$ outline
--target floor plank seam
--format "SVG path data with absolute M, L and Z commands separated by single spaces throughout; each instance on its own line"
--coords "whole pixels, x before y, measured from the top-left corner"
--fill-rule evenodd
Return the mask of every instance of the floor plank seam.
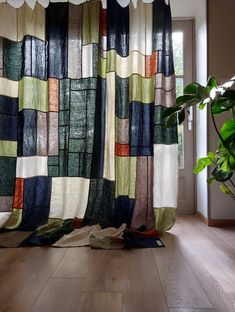
M 153 258 L 155 268 L 157 272 L 158 277 L 160 284 L 160 286 L 162 290 L 164 296 L 165 302 L 168 310 L 168 312 L 170 308 L 169 308 L 165 292 L 164 291 L 163 286 L 161 281 L 159 272 L 157 266 L 157 262 L 156 264 L 155 258 L 153 252 L 154 249 L 151 249 L 151 253 Z

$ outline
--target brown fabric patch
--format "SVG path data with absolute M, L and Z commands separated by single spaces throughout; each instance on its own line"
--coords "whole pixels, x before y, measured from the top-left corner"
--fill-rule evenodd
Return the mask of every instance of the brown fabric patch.
M 8 231 L 10 232 L 5 232 L 0 234 L 0 247 L 5 247 L 10 248 L 19 247 L 20 243 L 32 234 L 32 232 L 16 231 Z
M 11 196 L 0 196 L 0 212 L 10 212 L 12 211 L 13 197 Z
M 49 111 L 56 112 L 58 112 L 59 106 L 59 80 L 53 78 L 49 78 L 48 81 L 48 92 L 49 100 L 48 98 L 49 106 Z
M 153 156 L 137 156 L 136 189 L 136 199 L 135 206 L 133 214 L 131 227 L 138 228 L 143 225 L 144 225 L 149 229 L 153 228 L 155 223 L 153 207 L 153 196 L 152 192 L 153 186 Z

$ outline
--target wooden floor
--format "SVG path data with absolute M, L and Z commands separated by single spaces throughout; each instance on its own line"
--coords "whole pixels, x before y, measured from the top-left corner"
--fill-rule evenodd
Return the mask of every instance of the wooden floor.
M 50 248 L 28 248 L 0 249 L 0 311 L 8 311 L 27 312 L 32 311 L 49 312 L 121 312 L 169 312 L 229 312 L 235 311 L 235 228 L 225 229 L 209 228 L 195 217 L 179 217 L 173 229 L 162 238 L 167 248 L 111 251 L 95 250 L 88 248 L 72 248 L 68 249 Z

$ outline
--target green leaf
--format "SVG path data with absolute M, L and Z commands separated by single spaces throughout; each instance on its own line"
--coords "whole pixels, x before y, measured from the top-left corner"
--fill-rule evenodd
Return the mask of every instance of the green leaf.
M 226 97 L 220 97 L 222 98 L 218 98 L 214 101 L 212 101 L 212 113 L 215 114 L 219 114 L 229 110 L 233 107 L 235 106 L 235 100 L 231 100 Z
M 230 194 L 230 192 L 232 192 L 231 188 L 227 186 L 224 184 L 220 184 L 220 186 L 219 186 L 221 191 L 225 194 Z
M 234 172 L 226 172 L 222 170 L 218 167 L 217 167 L 213 170 L 212 175 L 215 179 L 216 180 L 220 182 L 224 182 L 228 180 L 232 177 L 233 173 Z
M 211 152 L 208 152 L 208 156 L 213 162 L 215 159 L 215 154 Z
M 177 118 L 176 114 L 174 114 L 170 115 L 168 118 L 167 116 L 166 122 L 166 126 L 169 128 L 176 124 L 177 122 Z
M 224 141 L 228 142 L 235 138 L 235 120 L 227 120 L 223 125 L 220 132 L 221 135 L 224 140 Z
M 185 119 L 185 110 L 183 110 L 179 112 L 178 115 L 178 123 L 181 124 Z
M 215 177 L 211 176 L 209 177 L 208 177 L 207 181 L 208 185 L 211 185 L 213 183 L 214 179 L 214 178 Z
M 211 158 L 209 157 L 203 157 L 205 158 L 201 158 L 197 160 L 197 164 L 195 166 L 193 170 L 194 173 L 197 174 L 204 170 L 206 167 L 210 166 L 213 162 Z
M 176 106 L 181 106 L 192 100 L 194 100 L 196 103 L 198 100 L 198 98 L 191 94 L 187 94 L 177 97 L 176 102 Z
M 165 118 L 173 114 L 181 109 L 181 107 L 179 107 L 173 106 L 175 107 L 166 108 L 165 111 L 163 111 L 161 115 L 163 119 L 164 118 Z
M 207 83 L 207 87 L 211 88 L 211 89 L 215 87 L 216 89 L 218 86 L 217 82 L 214 76 L 210 76 L 208 79 Z
M 198 85 L 200 84 L 196 83 L 192 83 L 188 85 L 184 88 L 184 94 L 189 94 L 197 96 L 198 92 Z
M 206 104 L 207 103 L 201 102 L 200 101 L 199 108 L 201 110 L 203 110 L 205 108 Z

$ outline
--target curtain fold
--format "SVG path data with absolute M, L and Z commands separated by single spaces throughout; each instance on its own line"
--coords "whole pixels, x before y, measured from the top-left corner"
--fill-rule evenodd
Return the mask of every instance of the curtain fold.
M 147 4 L 139 1 L 136 9 L 132 2 L 124 8 L 116 1 L 107 0 L 107 9 L 103 8 L 101 1 L 92 0 L 79 5 L 64 3 L 50 3 L 46 9 L 37 3 L 33 10 L 25 4 L 20 9 L 15 9 L 6 4 L 0 4 L 0 226 L 10 229 L 32 230 L 54 218 L 65 219 L 83 218 L 85 224 L 100 224 L 104 226 L 118 226 L 123 223 L 137 228 L 144 224 L 147 228 L 157 227 L 162 230 L 167 230 L 174 224 L 177 201 L 178 168 L 177 127 L 166 128 L 162 114 L 166 107 L 173 105 L 175 97 L 174 69 L 171 36 L 171 19 L 170 6 L 163 0 L 157 0 Z

